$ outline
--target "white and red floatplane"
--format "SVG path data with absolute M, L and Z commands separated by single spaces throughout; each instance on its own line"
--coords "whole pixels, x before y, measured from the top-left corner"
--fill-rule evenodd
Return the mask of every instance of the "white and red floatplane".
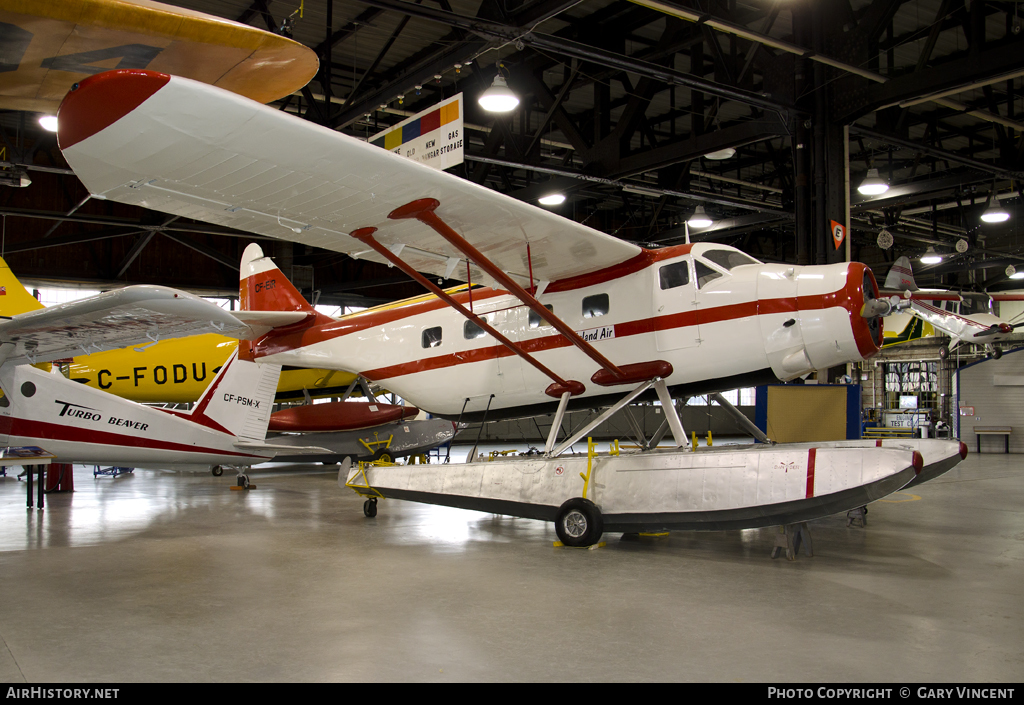
M 611 406 L 609 413 L 638 398 L 660 398 L 677 450 L 687 443 L 671 397 L 780 380 L 871 357 L 882 345 L 882 318 L 892 306 L 880 298 L 872 272 L 860 262 L 804 267 L 762 263 L 733 248 L 710 243 L 646 250 L 469 182 L 211 86 L 148 71 L 126 70 L 101 73 L 78 84 L 60 107 L 58 138 L 65 157 L 95 198 L 106 198 L 397 265 L 435 296 L 332 320 L 313 310 L 254 244 L 243 255 L 241 279 L 243 310 L 292 312 L 302 317 L 242 345 L 245 355 L 264 362 L 355 371 L 435 414 L 463 420 L 557 413 L 543 459 L 455 467 L 375 468 L 367 484 L 380 494 L 551 519 L 566 542 L 591 543 L 605 513 L 610 527 L 688 528 L 780 524 L 853 508 L 906 485 L 924 463 L 912 448 L 782 448 L 697 455 L 674 450 L 618 456 L 591 467 L 585 489 L 559 457 L 573 440 L 554 437 L 566 408 Z M 453 295 L 438 288 L 430 279 L 457 276 L 484 286 Z M 959 455 L 960 445 L 951 443 L 945 456 Z M 559 481 L 539 481 L 560 468 Z

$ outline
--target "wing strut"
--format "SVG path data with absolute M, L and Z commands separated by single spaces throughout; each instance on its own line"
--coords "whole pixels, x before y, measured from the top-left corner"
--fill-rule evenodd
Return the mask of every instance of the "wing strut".
M 482 328 L 507 348 L 554 381 L 544 392 L 558 399 L 564 394 L 577 395 L 585 392 L 585 386 L 579 381 L 563 379 L 538 361 L 532 356 L 487 323 L 485 319 L 477 316 L 468 310 L 437 286 L 428 280 L 373 237 L 376 228 L 368 227 L 351 232 L 351 236 L 366 244 L 434 294 L 455 310 Z
M 544 320 L 554 326 L 562 336 L 592 359 L 602 368 L 592 376 L 591 381 L 600 386 L 613 386 L 650 380 L 656 377 L 666 378 L 672 374 L 673 368 L 669 362 L 661 360 L 617 366 L 610 361 L 562 321 L 443 221 L 434 211 L 441 203 L 431 197 L 413 201 L 392 211 L 388 217 L 395 220 L 414 218 L 430 227 L 519 299 Z

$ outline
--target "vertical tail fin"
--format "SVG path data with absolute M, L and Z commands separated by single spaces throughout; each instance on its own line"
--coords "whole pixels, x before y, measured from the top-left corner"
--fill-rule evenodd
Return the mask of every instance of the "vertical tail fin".
M 294 286 L 269 257 L 264 256 L 261 248 L 257 244 L 253 243 L 246 247 L 241 260 L 240 277 L 240 310 L 269 311 L 310 311 L 314 310 Z
M 43 308 L 42 304 L 33 297 L 18 280 L 4 260 L 0 257 L 0 315 L 9 317 L 19 314 Z
M 191 418 L 196 422 L 234 435 L 244 440 L 263 441 L 266 435 L 281 370 L 281 365 L 258 363 L 238 358 L 234 353 L 225 364 L 206 390 L 191 413 Z
M 918 289 L 912 271 L 911 263 L 908 257 L 900 256 L 893 264 L 885 280 L 885 289 L 904 291 L 908 290 L 915 291 Z

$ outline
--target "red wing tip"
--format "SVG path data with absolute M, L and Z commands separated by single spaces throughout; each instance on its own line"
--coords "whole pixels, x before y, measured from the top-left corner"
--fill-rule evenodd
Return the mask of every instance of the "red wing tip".
M 923 455 L 918 451 L 913 451 L 913 466 L 915 471 L 915 475 L 920 474 L 924 466 Z
M 65 97 L 58 111 L 58 144 L 63 151 L 101 131 L 131 112 L 169 82 L 170 75 L 142 69 L 118 69 L 97 74 L 73 85 L 71 90 Z
M 959 452 L 961 459 L 966 459 L 968 452 L 968 448 L 967 444 L 961 441 L 959 445 Z

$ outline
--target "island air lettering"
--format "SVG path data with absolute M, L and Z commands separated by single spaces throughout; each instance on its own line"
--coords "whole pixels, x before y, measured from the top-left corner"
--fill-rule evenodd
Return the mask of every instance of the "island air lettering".
M 597 328 L 589 329 L 581 331 L 576 331 L 577 335 L 589 342 L 600 341 L 615 338 L 615 333 L 614 326 L 604 326 Z

